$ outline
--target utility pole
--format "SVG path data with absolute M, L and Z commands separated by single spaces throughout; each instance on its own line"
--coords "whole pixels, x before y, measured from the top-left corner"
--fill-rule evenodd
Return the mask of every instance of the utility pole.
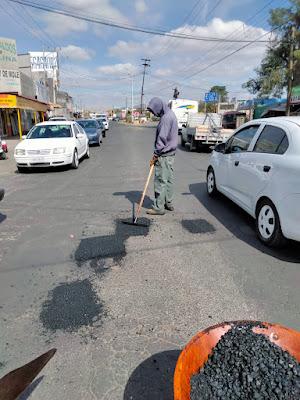
M 286 115 L 289 116 L 290 114 L 291 99 L 292 95 L 293 80 L 294 60 L 295 37 L 295 26 L 291 26 L 290 43 L 290 50 L 289 54 L 288 71 L 288 81 L 287 96 L 286 111 Z
M 142 65 L 144 66 L 143 75 L 142 85 L 141 96 L 141 116 L 143 113 L 143 105 L 144 89 L 144 85 L 146 69 L 147 67 L 151 67 L 150 66 L 149 62 L 152 60 L 145 58 L 144 58 L 141 60 L 145 62 Z
M 131 75 L 131 120 L 132 124 L 134 122 L 133 109 L 134 105 L 133 104 L 133 75 Z

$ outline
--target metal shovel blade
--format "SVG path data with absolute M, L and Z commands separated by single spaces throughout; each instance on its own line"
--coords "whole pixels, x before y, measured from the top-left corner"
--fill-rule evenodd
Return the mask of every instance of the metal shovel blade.
M 56 349 L 51 349 L 51 350 L 25 365 L 17 369 L 10 372 L 6 375 L 0 379 L 0 400 L 13 400 L 17 399 L 20 394 L 28 387 L 44 367 L 56 353 Z

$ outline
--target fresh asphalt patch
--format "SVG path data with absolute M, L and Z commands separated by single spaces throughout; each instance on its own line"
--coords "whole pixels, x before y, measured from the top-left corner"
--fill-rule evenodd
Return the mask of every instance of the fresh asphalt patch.
M 150 226 L 150 220 L 146 218 L 141 218 L 137 221 L 146 226 L 130 225 L 123 224 L 123 221 L 132 222 L 132 219 L 124 219 L 126 220 L 117 219 L 115 226 L 115 233 L 111 235 L 106 235 L 94 237 L 83 238 L 80 242 L 78 247 L 75 252 L 74 256 L 77 266 L 80 267 L 87 261 L 93 261 L 91 266 L 103 265 L 103 263 L 99 263 L 96 261 L 112 258 L 115 263 L 119 264 L 126 255 L 126 248 L 125 243 L 131 236 L 146 236 L 149 234 Z
M 83 280 L 79 280 L 69 283 L 61 283 L 56 287 L 49 291 L 48 298 L 43 304 L 40 314 L 40 320 L 44 328 L 50 331 L 55 332 L 59 330 L 70 332 L 77 332 L 81 327 L 92 326 L 95 322 L 100 321 L 104 314 L 104 306 L 99 299 L 89 279 L 85 279 Z
M 182 226 L 189 232 L 194 234 L 203 233 L 212 233 L 216 232 L 216 228 L 209 222 L 204 219 L 183 219 L 181 222 Z

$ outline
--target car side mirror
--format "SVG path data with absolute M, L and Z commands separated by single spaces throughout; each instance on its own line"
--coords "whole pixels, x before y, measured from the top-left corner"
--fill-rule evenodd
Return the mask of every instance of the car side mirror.
M 221 143 L 219 144 L 214 147 L 214 151 L 222 153 L 225 153 L 226 145 L 225 143 Z

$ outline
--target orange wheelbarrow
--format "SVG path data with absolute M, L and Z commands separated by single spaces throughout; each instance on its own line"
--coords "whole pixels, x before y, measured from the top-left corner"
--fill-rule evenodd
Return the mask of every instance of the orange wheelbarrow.
M 231 329 L 232 325 L 244 323 L 253 323 L 253 321 L 235 321 L 231 322 L 225 322 L 208 328 L 200 332 L 195 336 L 191 340 L 182 351 L 177 362 L 174 377 L 174 400 L 190 400 L 190 383 L 191 377 L 199 372 L 206 362 L 213 349 L 223 335 Z M 265 322 L 257 322 L 258 326 L 263 324 L 264 328 L 254 327 L 253 331 L 257 333 L 262 333 L 268 336 L 270 341 L 281 347 L 284 350 L 289 352 L 296 360 L 300 362 L 300 332 L 285 327 L 277 324 L 273 324 Z

